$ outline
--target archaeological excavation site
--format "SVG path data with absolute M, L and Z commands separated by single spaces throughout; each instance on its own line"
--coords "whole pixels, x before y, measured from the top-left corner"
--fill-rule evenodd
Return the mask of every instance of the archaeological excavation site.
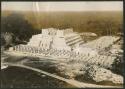
M 4 88 L 123 88 L 124 82 L 123 74 L 124 70 L 123 65 L 124 65 L 123 58 L 123 44 L 122 11 L 99 11 L 95 12 L 91 11 L 88 12 L 84 11 L 73 11 L 70 8 L 71 11 L 62 11 L 67 9 L 60 9 L 62 4 L 68 6 L 67 3 L 58 2 L 58 4 L 50 2 L 27 2 L 27 5 L 33 4 L 35 11 L 18 11 L 19 9 L 16 11 L 2 10 L 2 14 L 1 19 L 2 17 L 1 44 L 1 87 Z M 12 6 L 12 3 L 2 2 L 3 8 L 8 6 Z M 45 11 L 41 10 L 42 5 L 49 5 Z M 77 2 L 72 2 L 72 4 L 77 6 Z M 13 3 L 17 4 L 21 5 L 21 3 L 13 2 Z M 58 12 L 58 9 L 63 10 Z M 99 2 L 103 5 L 105 3 Z M 23 6 L 25 4 L 22 2 Z

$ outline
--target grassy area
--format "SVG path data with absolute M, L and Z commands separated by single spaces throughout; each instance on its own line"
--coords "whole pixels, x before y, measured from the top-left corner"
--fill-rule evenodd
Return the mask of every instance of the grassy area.
M 65 78 L 68 79 L 73 79 L 83 82 L 96 84 L 105 85 L 110 85 L 117 86 L 121 85 L 122 87 L 122 84 L 115 84 L 110 81 L 98 82 L 97 82 L 91 78 L 88 78 L 91 76 L 86 72 L 89 71 L 90 71 L 91 67 L 91 66 L 95 66 L 88 63 L 83 61 L 84 62 L 80 61 L 82 62 L 77 62 L 77 60 L 71 61 L 73 60 L 62 61 L 59 59 L 60 60 L 44 59 L 40 60 L 39 58 L 26 57 L 21 59 L 15 56 L 16 57 L 12 56 L 14 57 L 11 57 L 4 61 L 9 61 L 11 63 L 12 61 L 12 63 L 16 62 L 14 63 L 19 63 L 19 62 L 23 64 L 24 65 L 32 67 L 38 69 L 54 74 Z M 16 59 L 13 59 L 14 58 Z M 23 62 L 24 61 L 26 62 Z
M 21 68 L 15 67 L 10 67 L 4 70 L 2 70 L 1 77 L 1 88 L 75 88 L 75 86 L 70 85 L 64 82 L 51 77 L 49 77 L 45 75 L 40 74 L 33 71 Z

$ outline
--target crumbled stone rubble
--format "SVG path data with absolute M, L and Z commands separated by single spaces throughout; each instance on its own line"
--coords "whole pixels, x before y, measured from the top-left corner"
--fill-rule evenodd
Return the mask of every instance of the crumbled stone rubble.
M 123 76 L 116 74 L 112 73 L 110 70 L 100 67 L 96 65 L 91 65 L 85 64 L 84 66 L 81 62 L 81 64 L 79 64 L 75 63 L 77 64 L 63 65 L 65 64 L 61 65 L 58 65 L 58 69 L 57 69 L 59 72 L 61 76 L 71 79 L 75 79 L 75 77 L 80 76 L 88 78 L 88 80 L 91 80 L 97 83 L 100 82 L 106 81 L 111 82 L 115 84 L 123 84 Z M 84 81 L 84 78 L 83 79 Z
M 89 75 L 91 79 L 97 82 L 105 81 L 109 81 L 114 83 L 117 84 L 123 84 L 123 77 L 119 75 L 113 73 L 109 70 L 104 68 L 100 68 L 100 67 L 94 65 L 93 67 L 92 65 L 88 71 Z

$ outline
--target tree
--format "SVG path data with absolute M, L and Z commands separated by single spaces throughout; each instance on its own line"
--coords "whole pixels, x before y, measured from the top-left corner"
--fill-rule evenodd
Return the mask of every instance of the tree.
M 1 42 L 1 46 L 3 46 L 7 43 L 6 42 L 4 38 L 4 34 L 1 34 L 1 40 L 0 38 Z
M 33 35 L 35 30 L 31 24 L 29 24 L 29 23 L 22 14 L 16 13 L 12 13 L 14 14 L 10 14 L 10 15 L 6 17 L 2 17 L 1 21 L 2 19 L 1 23 L 2 21 L 1 25 L 2 27 L 1 31 L 5 33 L 6 32 L 12 33 L 21 40 L 27 40 Z

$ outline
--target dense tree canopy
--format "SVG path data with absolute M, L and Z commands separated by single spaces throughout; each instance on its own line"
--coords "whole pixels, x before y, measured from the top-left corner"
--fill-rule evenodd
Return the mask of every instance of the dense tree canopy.
M 81 32 L 93 32 L 97 34 L 98 36 L 109 35 L 116 35 L 117 33 L 121 33 L 123 29 L 122 14 L 121 12 L 96 12 L 98 13 L 90 12 L 76 12 L 78 13 L 70 12 L 49 12 L 41 12 L 39 13 L 39 17 L 37 17 L 37 15 L 34 16 L 33 12 L 24 12 L 18 13 L 14 12 L 10 13 L 12 14 L 4 15 L 8 13 L 7 12 L 3 13 L 1 20 L 1 29 L 2 33 L 9 32 L 7 33 L 11 33 L 15 36 L 12 38 L 22 41 L 28 41 L 30 37 L 34 34 L 37 34 L 41 32 L 40 28 L 41 29 L 44 28 L 48 28 L 50 27 L 62 29 L 69 28 L 73 28 L 74 31 Z M 5 39 L 1 41 L 3 42 L 3 44 L 5 40 L 6 41 Z M 38 20 L 38 24 L 37 22 Z
M 10 14 L 10 15 L 6 17 L 2 17 L 1 19 L 2 21 L 1 20 L 1 25 L 2 29 L 1 30 L 4 34 L 6 32 L 13 33 L 18 39 L 23 40 L 28 40 L 34 33 L 35 35 L 35 32 L 39 31 L 35 29 L 34 29 L 30 23 L 29 25 L 29 23 L 24 17 L 22 14 L 16 14 L 18 13 L 14 14 Z

